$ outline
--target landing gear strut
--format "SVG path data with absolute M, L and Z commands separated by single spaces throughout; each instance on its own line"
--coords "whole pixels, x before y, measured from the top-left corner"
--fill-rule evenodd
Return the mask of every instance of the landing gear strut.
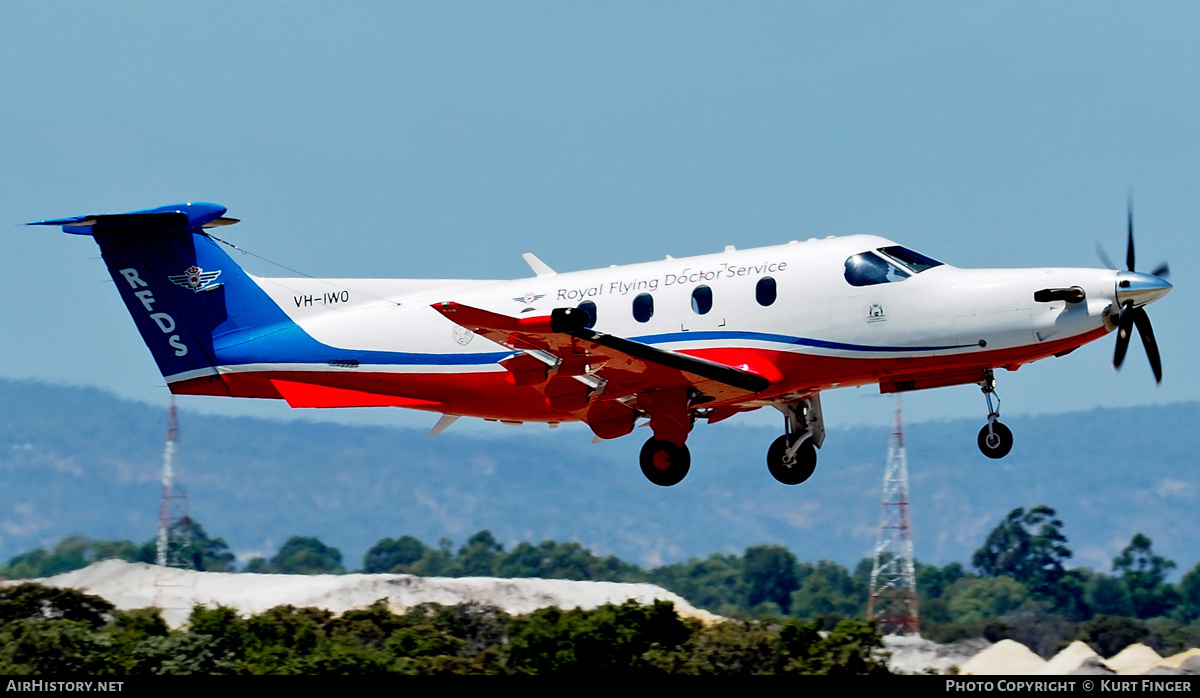
M 977 441 L 979 448 L 984 455 L 990 458 L 999 459 L 1007 455 L 1011 450 L 1014 440 L 1012 433 L 1009 428 L 998 421 L 999 415 L 1000 400 L 995 391 L 995 381 L 992 369 L 986 369 L 981 389 L 986 399 L 988 407 L 988 422 L 979 433 Z M 993 407 L 993 397 L 995 397 L 995 404 Z
M 817 459 L 817 449 L 824 440 L 824 428 L 818 394 L 797 402 L 775 406 L 785 414 L 785 433 L 772 443 L 767 454 L 767 465 L 772 476 L 781 483 L 791 485 L 799 484 L 809 479 L 815 470 Z

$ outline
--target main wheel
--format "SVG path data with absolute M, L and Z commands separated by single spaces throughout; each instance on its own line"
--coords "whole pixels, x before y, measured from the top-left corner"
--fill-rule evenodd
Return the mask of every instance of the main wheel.
M 980 451 L 986 456 L 993 459 L 1000 459 L 1007 455 L 1013 446 L 1014 440 L 1012 433 L 1006 426 L 996 420 L 991 426 L 991 434 L 986 424 L 979 433 L 977 441 Z
M 643 474 L 653 483 L 660 486 L 672 486 L 683 480 L 690 468 L 690 453 L 686 445 L 678 446 L 668 441 L 651 438 L 644 445 L 640 454 L 640 464 Z
M 775 479 L 783 484 L 794 485 L 804 482 L 813 474 L 816 466 L 817 456 L 816 449 L 811 439 L 807 439 L 800 446 L 792 459 L 787 459 L 787 451 L 799 436 L 795 434 L 781 436 L 774 441 L 769 448 L 767 455 L 767 463 L 770 472 Z

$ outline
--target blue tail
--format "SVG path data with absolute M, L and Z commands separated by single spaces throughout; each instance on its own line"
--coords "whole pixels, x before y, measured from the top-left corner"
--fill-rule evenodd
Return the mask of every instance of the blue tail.
M 223 216 L 227 209 L 210 203 L 190 203 L 128 213 L 87 216 L 35 222 L 29 225 L 62 225 L 64 232 L 92 236 L 99 246 L 108 269 L 147 346 L 168 384 L 187 382 L 189 393 L 231 395 L 216 369 L 218 348 L 234 346 L 294 324 L 257 284 L 207 234 L 204 229 L 238 222 Z

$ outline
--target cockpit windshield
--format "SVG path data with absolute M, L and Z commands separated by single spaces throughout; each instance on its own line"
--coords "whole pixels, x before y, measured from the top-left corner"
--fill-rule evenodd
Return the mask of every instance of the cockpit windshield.
M 854 255 L 845 262 L 845 279 L 853 286 L 865 286 L 897 282 L 936 266 L 940 266 L 942 263 L 901 246 L 896 245 Z
M 941 266 L 943 263 L 911 250 L 898 245 L 882 248 L 878 251 L 893 259 L 898 261 L 910 270 L 915 274 L 937 266 Z

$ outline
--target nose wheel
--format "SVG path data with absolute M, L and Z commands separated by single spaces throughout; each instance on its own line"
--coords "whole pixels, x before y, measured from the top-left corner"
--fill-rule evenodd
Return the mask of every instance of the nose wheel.
M 791 433 L 778 437 L 770 446 L 767 455 L 768 470 L 774 478 L 782 484 L 793 485 L 803 483 L 812 476 L 817 463 L 817 450 L 811 439 L 806 435 Z
M 1010 429 L 998 421 L 994 421 L 983 427 L 979 433 L 977 443 L 982 453 L 990 458 L 999 459 L 1007 455 L 1013 446 L 1014 439 Z
M 988 405 L 988 422 L 980 431 L 977 440 L 978 447 L 985 456 L 994 459 L 1004 458 L 1011 450 L 1014 442 L 1014 438 L 1010 429 L 998 421 L 1000 400 L 995 391 L 995 381 L 992 369 L 987 369 L 981 388 Z

